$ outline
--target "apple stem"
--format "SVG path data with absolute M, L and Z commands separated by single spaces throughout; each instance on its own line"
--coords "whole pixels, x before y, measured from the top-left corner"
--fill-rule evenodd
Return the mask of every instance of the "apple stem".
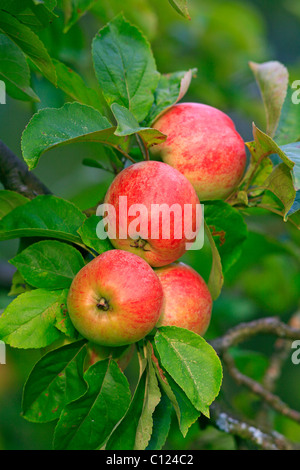
M 144 140 L 139 134 L 135 134 L 138 145 L 141 152 L 144 158 L 144 160 L 149 161 L 149 154 L 147 146 Z

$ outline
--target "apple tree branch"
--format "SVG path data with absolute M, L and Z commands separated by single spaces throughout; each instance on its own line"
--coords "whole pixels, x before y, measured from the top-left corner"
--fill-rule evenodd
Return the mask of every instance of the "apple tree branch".
M 33 173 L 29 171 L 27 165 L 21 160 L 0 140 L 0 181 L 7 190 L 15 191 L 31 199 L 38 195 L 45 194 L 51 194 L 51 192 Z

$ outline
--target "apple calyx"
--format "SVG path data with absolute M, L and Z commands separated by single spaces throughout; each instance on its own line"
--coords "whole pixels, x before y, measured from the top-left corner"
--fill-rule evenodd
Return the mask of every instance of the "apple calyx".
M 97 308 L 100 310 L 104 311 L 108 311 L 110 307 L 108 301 L 103 297 L 102 297 L 97 304 Z
M 141 250 L 145 251 L 149 251 L 151 250 L 147 250 L 145 247 L 148 242 L 140 237 L 135 240 L 133 240 L 133 245 L 130 245 L 131 247 L 143 249 Z

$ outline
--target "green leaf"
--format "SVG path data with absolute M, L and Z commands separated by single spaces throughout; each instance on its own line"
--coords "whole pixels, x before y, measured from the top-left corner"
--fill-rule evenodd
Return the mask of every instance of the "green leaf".
M 73 204 L 55 196 L 49 195 L 41 195 L 21 206 L 15 208 L 0 220 L 0 240 L 15 238 L 36 236 L 41 237 L 56 238 L 72 242 L 81 244 L 81 240 L 77 231 L 87 217 Z
M 219 252 L 216 246 L 214 239 L 210 230 L 205 220 L 204 221 L 204 225 L 205 233 L 209 241 L 211 249 L 212 255 L 212 264 L 208 282 L 208 287 L 212 296 L 212 299 L 215 300 L 219 297 L 223 286 L 224 280 L 223 270 L 222 266 L 221 257 Z
M 200 417 L 201 413 L 200 411 L 196 409 L 183 390 L 172 378 L 167 372 L 164 372 L 168 384 L 176 401 L 175 403 L 173 398 L 173 405 L 177 416 L 179 428 L 184 438 L 187 434 L 190 428 L 197 420 Z
M 289 217 L 294 214 L 298 211 L 300 211 L 300 191 L 297 191 L 296 194 L 296 196 L 292 206 L 287 215 Z
M 260 163 L 253 177 L 251 182 L 251 186 L 258 186 L 258 187 L 263 185 L 265 181 L 273 171 L 273 164 L 270 158 L 268 157 L 264 157 Z
M 112 433 L 105 447 L 105 450 L 133 450 L 135 447 L 136 432 L 143 409 L 146 390 L 146 382 L 147 376 L 146 361 L 145 359 L 142 366 L 138 383 L 136 387 L 135 392 L 128 409 L 125 415 L 118 425 Z
M 56 4 L 56 0 L 11 0 L 9 7 L 3 7 L 3 9 L 13 14 L 19 21 L 35 31 L 39 31 L 47 26 L 58 16 L 52 12 Z M 7 3 L 10 1 L 3 0 Z
M 148 149 L 152 145 L 158 144 L 164 141 L 167 136 L 163 134 L 159 131 L 155 129 L 147 127 L 141 127 L 131 112 L 126 108 L 116 103 L 114 103 L 111 107 L 113 113 L 117 122 L 118 126 L 115 132 L 115 135 L 120 136 L 126 136 L 134 134 L 138 134 Z
M 267 120 L 267 128 L 266 133 L 272 137 L 274 136 L 279 123 L 282 107 L 286 97 L 289 77 L 288 70 L 280 63 L 276 61 L 271 61 L 260 64 L 250 62 L 250 66 L 255 76 L 256 80 L 259 85 L 265 108 Z
M 0 339 L 6 343 L 13 347 L 25 349 L 32 348 L 41 348 L 49 345 L 61 337 L 61 333 L 55 326 L 56 313 L 59 311 L 62 298 L 62 291 L 50 291 L 43 289 L 37 289 L 21 294 L 11 302 L 0 317 Z
M 193 76 L 197 71 L 197 69 L 191 69 L 187 71 L 181 71 L 169 74 L 161 75 L 159 82 L 154 94 L 154 102 L 148 115 L 145 121 L 150 125 L 172 106 L 182 99 L 186 93 L 190 85 Z
M 141 127 L 136 119 L 129 109 L 116 103 L 111 104 L 111 109 L 117 122 L 117 128 L 114 134 L 121 136 L 131 135 L 139 132 L 145 129 Z
M 180 387 L 165 370 L 162 370 L 161 364 L 159 364 L 157 357 L 159 357 L 158 353 L 156 353 L 154 364 L 158 379 L 159 379 L 160 385 L 165 394 L 167 395 L 175 411 L 177 417 L 179 428 L 184 438 L 185 437 L 190 427 L 199 417 L 201 413 L 194 406 L 188 398 L 185 393 Z M 155 345 L 152 346 L 155 348 Z
M 112 171 L 111 167 L 110 169 L 106 167 L 101 163 L 97 160 L 96 160 L 89 158 L 84 158 L 82 162 L 83 165 L 88 167 L 100 169 L 107 172 L 112 172 Z
M 124 137 L 113 136 L 116 128 L 111 125 L 108 120 L 95 109 L 89 106 L 75 102 L 73 103 L 66 103 L 63 107 L 58 109 L 50 108 L 42 109 L 33 116 L 23 133 L 21 145 L 24 159 L 30 169 L 35 168 L 42 154 L 49 150 L 59 146 L 71 143 L 84 142 L 97 142 L 117 147 L 124 143 Z
M 74 100 L 82 104 L 88 105 L 100 110 L 102 108 L 98 94 L 94 89 L 87 87 L 84 81 L 81 76 L 72 69 L 63 63 L 55 59 L 52 59 L 53 63 L 55 67 L 57 78 L 57 85 L 60 89 Z
M 55 327 L 65 335 L 72 339 L 78 340 L 81 336 L 78 331 L 74 327 L 69 315 L 67 307 L 67 299 L 69 290 L 65 288 L 62 292 L 60 307 L 56 313 L 55 323 Z
M 86 340 L 81 340 L 61 347 L 53 350 L 47 353 L 36 363 L 27 380 L 24 387 L 22 406 L 22 413 L 23 417 L 32 422 L 40 423 L 52 421 L 58 418 L 64 406 L 80 396 L 86 391 L 86 385 L 83 376 L 83 367 L 86 350 Z
M 269 186 L 274 177 L 278 178 L 282 173 L 282 180 L 281 187 L 278 192 L 278 196 L 285 208 L 283 215 L 290 209 L 290 199 L 291 195 L 294 191 L 287 179 L 289 179 L 290 170 L 292 170 L 296 185 L 299 184 L 299 166 L 297 163 L 297 144 L 293 144 L 281 147 L 269 136 L 261 131 L 253 124 L 253 131 L 254 141 L 246 144 L 251 154 L 251 159 L 244 180 L 247 188 L 253 186 L 257 185 L 257 189 L 259 192 Z M 283 171 L 283 165 L 279 170 L 273 167 L 272 160 L 276 161 L 276 154 L 286 167 Z
M 159 403 L 155 409 L 153 416 L 153 431 L 149 442 L 145 450 L 161 450 L 165 443 L 170 429 L 173 408 L 171 403 L 166 393 L 161 389 L 161 399 Z
M 249 201 L 247 191 L 249 187 L 261 186 L 267 178 L 271 173 L 273 169 L 273 164 L 268 152 L 264 152 L 256 141 L 248 142 L 246 144 L 250 152 L 250 161 L 247 169 L 243 179 L 243 184 L 241 185 L 242 191 L 239 192 L 243 194 L 246 200 L 242 201 L 245 205 L 250 205 L 252 201 Z M 253 189 L 255 194 L 261 194 L 261 190 L 259 189 Z M 246 186 L 245 191 L 243 191 L 244 183 Z
M 128 382 L 115 361 L 107 359 L 108 360 L 99 361 L 90 367 L 85 373 L 84 378 L 88 385 L 86 393 L 76 400 L 68 404 L 63 410 L 55 431 L 54 440 L 54 448 L 57 450 L 91 450 L 99 448 L 116 425 L 124 415 L 130 403 L 130 391 Z
M 30 285 L 38 288 L 53 289 L 62 289 L 70 287 L 73 279 L 80 269 L 84 267 L 85 263 L 81 253 L 75 248 L 65 243 L 53 240 L 46 240 L 31 245 L 12 259 L 10 263 L 14 265 L 19 271 L 23 277 Z
M 52 83 L 56 84 L 56 75 L 54 66 L 48 53 L 45 47 L 37 35 L 28 27 L 20 22 L 17 18 L 2 10 L 0 10 L 0 31 L 7 35 L 15 44 L 21 48 L 25 55 L 27 55 L 44 76 Z
M 156 408 L 160 401 L 161 397 L 161 393 L 158 384 L 155 371 L 152 363 L 151 356 L 152 350 L 151 345 L 148 341 L 147 348 L 147 379 L 144 399 L 143 408 L 139 421 L 137 428 L 135 440 L 135 450 L 144 450 L 147 446 L 150 440 L 152 434 L 153 426 L 153 414 Z
M 278 127 L 275 134 L 274 139 L 279 146 L 295 142 L 300 140 L 300 111 L 299 106 L 294 103 L 292 98 L 294 92 L 290 86 L 288 88 L 286 97 L 283 105 L 279 122 Z
M 205 219 L 214 239 L 216 247 L 220 253 L 223 271 L 224 274 L 237 260 L 241 254 L 243 244 L 247 237 L 247 227 L 241 214 L 235 209 L 224 201 L 215 201 L 205 205 Z
M 16 99 L 27 101 L 39 101 L 39 99 L 30 86 L 30 71 L 25 57 L 23 53 L 20 49 L 10 38 L 3 34 L 0 34 L 0 79 L 4 81 L 6 85 L 6 89 L 9 95 Z
M 294 185 L 294 186 L 296 190 L 300 190 L 300 142 L 294 142 L 280 147 L 281 149 L 289 159 L 290 160 L 295 164 L 292 171 L 293 171 Z
M 191 19 L 188 11 L 188 7 L 187 0 L 169 0 L 169 2 L 178 13 L 185 18 L 190 20 Z
M 295 225 L 298 230 L 300 230 L 300 211 L 299 209 L 288 216 L 290 221 Z
M 15 14 L 18 13 L 26 8 L 26 0 L 24 3 L 24 0 L 2 0 L 1 3 L 1 9 L 2 9 Z
M 276 143 L 270 136 L 264 133 L 260 130 L 253 124 L 253 133 L 255 141 L 255 147 L 256 157 L 257 161 L 262 158 L 269 156 L 273 154 L 277 154 L 284 163 L 291 169 L 293 169 L 294 165 L 293 161 L 289 159 L 285 152 Z
M 29 199 L 18 193 L 13 191 L 7 190 L 1 190 L 0 193 L 0 219 L 1 219 L 7 214 L 13 210 L 16 207 L 26 204 L 29 200 Z
M 157 406 L 160 401 L 161 395 L 151 357 L 152 348 L 149 342 L 145 348 L 146 358 L 140 360 L 140 368 L 141 368 L 139 381 L 136 388 L 135 393 L 127 412 L 123 419 L 111 435 L 105 448 L 107 450 L 144 450 L 147 446 L 150 440 L 153 429 L 153 414 Z
M 212 347 L 200 336 L 188 330 L 176 327 L 161 327 L 157 332 L 154 339 L 161 363 L 164 368 L 185 393 L 195 408 L 206 416 L 209 417 L 209 407 L 219 393 L 222 380 L 222 367 L 219 359 Z
M 32 290 L 32 287 L 28 285 L 24 279 L 18 271 L 16 271 L 13 276 L 11 288 L 8 294 L 8 296 L 18 296 L 18 295 L 28 291 Z
M 157 86 L 159 78 L 152 52 L 149 44 L 142 34 L 136 27 L 131 25 L 122 15 L 119 15 L 100 30 L 94 39 L 92 49 L 95 72 L 105 98 L 109 105 L 116 103 L 130 110 L 139 123 L 147 116 L 154 99 L 153 94 Z
M 293 205 L 296 196 L 296 192 L 294 186 L 292 174 L 290 170 L 283 162 L 275 167 L 272 173 L 267 179 L 263 185 L 264 189 L 270 191 L 279 199 L 283 206 L 283 216 L 285 221 L 288 213 Z M 262 203 L 265 204 L 265 199 L 263 196 Z M 266 203 L 269 204 L 269 198 Z
M 64 32 L 66 33 L 82 16 L 98 2 L 98 0 L 67 0 L 67 10 L 65 10 L 65 25 Z
M 110 241 L 107 237 L 105 240 L 98 238 L 97 233 L 97 225 L 101 222 L 99 217 L 95 215 L 92 215 L 84 221 L 83 225 L 79 228 L 78 232 L 84 244 L 95 251 L 99 254 L 109 250 L 114 249 Z

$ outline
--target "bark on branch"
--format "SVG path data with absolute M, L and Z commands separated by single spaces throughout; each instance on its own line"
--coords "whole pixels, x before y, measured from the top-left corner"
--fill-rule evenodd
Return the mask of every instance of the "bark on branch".
M 284 339 L 295 340 L 300 340 L 300 329 L 295 328 L 282 322 L 278 319 L 273 317 L 265 318 L 246 323 L 242 323 L 231 329 L 224 335 L 210 342 L 214 349 L 221 355 L 225 353 L 229 348 L 237 345 L 242 342 L 249 339 L 254 336 L 260 334 L 270 334 Z
M 51 194 L 51 192 L 33 173 L 29 171 L 26 164 L 21 160 L 0 140 L 0 180 L 5 189 L 15 191 L 31 199 L 42 194 Z
M 215 402 L 210 406 L 210 422 L 219 430 L 245 441 L 251 442 L 254 446 L 264 450 L 293 450 L 294 448 L 293 444 L 286 439 L 286 438 L 276 431 L 266 431 L 261 429 L 254 424 L 245 421 L 239 418 L 235 417 L 225 409 Z

